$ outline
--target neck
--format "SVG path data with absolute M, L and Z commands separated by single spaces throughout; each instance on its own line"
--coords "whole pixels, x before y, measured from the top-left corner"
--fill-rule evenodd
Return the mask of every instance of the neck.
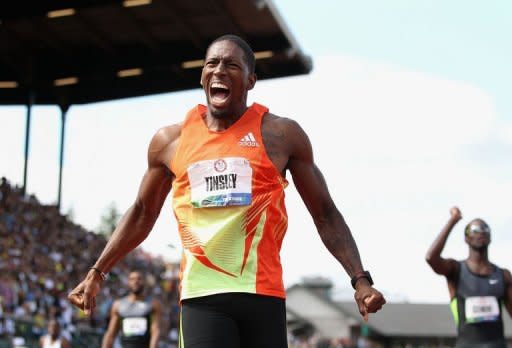
M 223 131 L 227 129 L 237 121 L 241 118 L 248 108 L 244 99 L 244 101 L 239 105 L 229 110 L 225 110 L 221 111 L 215 110 L 209 106 L 206 113 L 205 121 L 207 126 L 210 130 L 217 131 Z
M 129 297 L 131 301 L 134 301 L 143 299 L 143 292 L 142 292 L 138 294 L 136 294 L 132 292 L 133 293 L 130 293 Z
M 470 246 L 468 261 L 470 261 L 477 264 L 482 264 L 489 263 L 488 255 L 488 251 L 487 248 L 478 249 L 472 248 Z

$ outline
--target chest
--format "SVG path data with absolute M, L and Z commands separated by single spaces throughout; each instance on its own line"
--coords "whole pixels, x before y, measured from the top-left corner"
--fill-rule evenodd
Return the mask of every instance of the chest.
M 480 296 L 490 296 L 498 298 L 503 298 L 505 289 L 504 280 L 499 272 L 494 272 L 487 276 L 481 276 L 466 272 L 463 271 L 459 280 L 457 288 L 457 293 L 463 297 Z
M 258 171 L 284 174 L 288 158 L 284 133 L 278 129 L 263 124 L 256 128 L 248 128 L 241 130 L 217 134 L 204 132 L 200 135 L 190 136 L 186 133 L 181 135 L 179 144 L 171 162 L 178 164 L 172 169 L 179 177 L 180 169 L 189 168 L 196 163 L 207 161 L 211 161 L 215 164 L 212 168 L 220 172 L 224 169 L 223 162 L 218 159 L 235 158 L 245 159 L 250 162 L 251 166 Z
M 149 302 L 141 301 L 135 301 L 133 302 L 128 300 L 120 302 L 118 310 L 120 317 L 143 316 L 148 316 L 151 311 L 151 305 Z

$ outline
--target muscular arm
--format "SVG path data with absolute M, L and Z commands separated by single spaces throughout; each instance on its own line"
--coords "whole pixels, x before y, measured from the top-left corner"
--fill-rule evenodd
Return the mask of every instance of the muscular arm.
M 112 348 L 116 336 L 119 330 L 120 324 L 120 317 L 118 311 L 118 301 L 115 301 L 112 306 L 110 315 L 110 319 L 108 327 L 103 338 L 102 344 L 101 348 Z
M 313 219 L 318 232 L 323 242 L 332 255 L 339 261 L 350 277 L 363 270 L 358 249 L 350 230 L 343 217 L 335 205 L 328 190 L 327 185 L 321 172 L 314 162 L 312 148 L 308 137 L 296 123 L 290 121 L 287 138 L 291 146 L 290 155 L 287 167 L 291 174 L 296 187 Z
M 172 184 L 173 177 L 168 167 L 170 162 L 175 143 L 179 135 L 180 126 L 165 127 L 158 131 L 153 138 L 148 149 L 148 167 L 140 185 L 138 193 L 134 203 L 123 216 L 104 249 L 95 263 L 94 267 L 106 273 L 121 259 L 140 244 L 147 236 L 155 223 L 165 199 L 170 191 Z M 68 297 L 73 304 L 82 309 L 89 315 L 95 306 L 95 298 L 99 290 L 100 279 L 97 271 L 90 270 L 85 279 L 72 291 Z
M 157 348 L 158 346 L 159 339 L 160 335 L 161 315 L 162 311 L 160 302 L 156 300 L 153 300 L 152 325 L 151 323 L 151 335 L 150 348 Z
M 446 243 L 448 237 L 453 228 L 461 218 L 461 214 L 458 208 L 454 207 L 450 210 L 451 215 L 450 218 L 430 247 L 426 255 L 426 261 L 437 274 L 446 276 L 451 281 L 455 274 L 456 274 L 458 265 L 456 261 L 452 259 L 446 259 L 441 257 L 441 253 Z
M 512 318 L 512 277 L 511 273 L 508 269 L 504 269 L 504 277 L 506 290 L 505 291 L 505 306 L 508 312 L 510 317 Z
M 136 199 L 134 203 L 123 216 L 97 261 L 94 266 L 106 273 L 121 259 L 136 247 L 146 238 L 157 219 L 166 197 L 170 191 L 172 183 L 172 176 L 165 162 L 165 152 L 170 140 L 168 135 L 163 131 L 159 131 L 153 138 L 148 151 L 148 168 L 142 180 Z
M 324 244 L 330 252 L 341 264 L 350 277 L 363 270 L 358 249 L 351 232 L 342 215 L 336 207 L 331 197 L 323 176 L 314 162 L 312 148 L 307 136 L 297 123 L 289 121 L 283 134 L 283 141 L 288 147 L 287 151 L 289 155 L 286 167 L 290 172 L 297 189 L 313 219 L 318 232 Z M 354 296 L 360 312 L 364 319 L 368 320 L 368 314 L 378 311 L 386 302 L 381 293 L 370 285 L 366 278 L 360 278 L 355 285 L 356 291 Z

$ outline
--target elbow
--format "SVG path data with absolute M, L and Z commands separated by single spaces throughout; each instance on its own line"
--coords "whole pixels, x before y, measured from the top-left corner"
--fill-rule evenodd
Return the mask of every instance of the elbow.
M 434 260 L 432 253 L 428 252 L 427 253 L 425 257 L 425 260 L 431 267 Z
M 434 272 L 439 273 L 439 268 L 441 264 L 442 259 L 438 256 L 430 252 L 426 254 L 425 259 L 426 262 L 431 268 Z
M 136 200 L 136 201 L 133 206 L 133 210 L 137 219 L 140 224 L 141 222 L 144 226 L 145 225 L 149 223 L 152 225 L 156 220 L 158 217 L 159 213 L 160 212 L 154 209 L 149 205 L 140 200 Z

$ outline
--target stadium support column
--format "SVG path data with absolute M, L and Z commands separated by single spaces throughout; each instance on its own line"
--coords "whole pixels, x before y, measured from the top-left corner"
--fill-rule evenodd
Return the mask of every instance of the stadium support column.
M 61 207 L 62 180 L 63 161 L 64 153 L 65 131 L 66 119 L 67 113 L 69 109 L 69 105 L 65 104 L 60 104 L 61 116 L 61 129 L 60 150 L 59 171 L 58 192 L 57 207 L 60 213 Z
M 32 89 L 28 95 L 27 108 L 26 121 L 25 140 L 24 163 L 23 181 L 22 194 L 25 195 L 26 193 L 27 183 L 28 161 L 30 138 L 31 115 L 32 107 L 35 101 L 35 93 Z

